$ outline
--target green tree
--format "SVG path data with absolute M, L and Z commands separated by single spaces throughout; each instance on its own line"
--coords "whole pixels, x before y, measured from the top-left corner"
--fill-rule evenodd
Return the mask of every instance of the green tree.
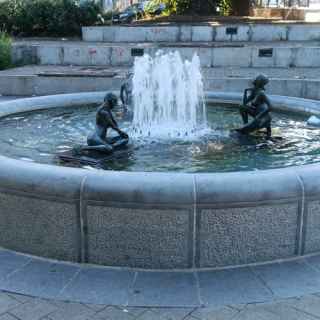
M 231 14 L 241 16 L 245 16 L 249 15 L 250 4 L 250 0 L 194 0 L 153 0 L 158 3 L 164 1 L 170 14 L 191 14 L 208 15 L 212 15 L 217 13 L 217 8 L 219 7 L 221 13 L 226 15 Z

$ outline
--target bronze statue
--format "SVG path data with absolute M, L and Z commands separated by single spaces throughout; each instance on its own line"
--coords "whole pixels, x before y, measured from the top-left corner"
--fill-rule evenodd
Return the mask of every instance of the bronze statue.
M 126 78 L 124 82 L 121 86 L 120 91 L 120 98 L 125 110 L 128 111 L 128 109 L 132 104 L 132 94 L 133 86 L 132 82 L 133 74 L 132 72 L 129 72 L 126 74 Z
M 96 128 L 94 132 L 88 136 L 87 141 L 88 146 L 81 147 L 81 151 L 96 151 L 108 154 L 112 153 L 114 150 L 119 149 L 127 145 L 129 141 L 129 137 L 126 133 L 119 129 L 119 127 L 112 113 L 113 108 L 117 105 L 118 101 L 117 97 L 113 93 L 108 93 L 105 97 L 102 105 L 98 109 L 96 115 Z M 118 136 L 112 137 L 107 137 L 108 129 L 112 129 L 118 133 Z
M 242 134 L 249 134 L 255 131 L 266 128 L 267 139 L 270 139 L 272 134 L 271 123 L 272 119 L 270 113 L 272 106 L 270 101 L 265 93 L 265 86 L 268 84 L 269 80 L 266 76 L 262 75 L 258 75 L 253 81 L 253 88 L 245 89 L 243 99 L 243 103 L 240 107 L 240 113 L 244 123 L 244 127 L 235 130 Z M 249 115 L 253 118 L 251 122 L 249 122 Z

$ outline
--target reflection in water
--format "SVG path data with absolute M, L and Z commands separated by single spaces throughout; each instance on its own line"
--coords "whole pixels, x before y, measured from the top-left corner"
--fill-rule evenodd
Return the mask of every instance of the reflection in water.
M 168 171 L 191 172 L 220 172 L 244 170 L 257 170 L 312 163 L 320 161 L 320 151 L 319 130 L 307 126 L 304 118 L 293 115 L 273 114 L 273 134 L 282 138 L 267 144 L 262 135 L 240 138 L 232 134 L 231 130 L 242 124 L 236 109 L 228 107 L 210 106 L 208 110 L 208 121 L 211 128 L 208 134 L 198 139 L 189 141 L 179 138 L 172 140 L 161 140 L 153 138 L 139 138 L 131 139 L 131 144 L 127 150 L 104 162 L 103 169 L 135 171 Z M 15 158 L 43 163 L 57 163 L 57 154 L 70 150 L 75 146 L 85 144 L 87 135 L 94 129 L 96 107 L 90 106 L 67 109 L 58 109 L 54 110 L 28 113 L 6 117 L 0 120 L 0 147 L 1 153 Z M 130 134 L 131 123 L 127 120 L 122 120 L 118 112 L 118 119 L 122 128 Z

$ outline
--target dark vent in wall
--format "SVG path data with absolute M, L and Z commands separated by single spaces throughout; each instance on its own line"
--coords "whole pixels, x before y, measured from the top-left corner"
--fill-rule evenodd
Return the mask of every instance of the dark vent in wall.
M 238 28 L 236 27 L 227 27 L 226 30 L 226 34 L 229 35 L 237 35 L 238 33 Z
M 268 48 L 264 49 L 259 49 L 259 57 L 272 57 L 273 55 L 273 48 Z
M 131 56 L 134 57 L 140 57 L 144 55 L 144 49 L 142 48 L 132 48 L 131 51 Z

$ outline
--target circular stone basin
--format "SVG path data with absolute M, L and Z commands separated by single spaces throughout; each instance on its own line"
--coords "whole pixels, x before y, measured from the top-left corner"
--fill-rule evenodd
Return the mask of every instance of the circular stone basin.
M 229 106 L 215 105 L 209 105 L 207 115 L 210 131 L 204 135 L 190 139 L 182 133 L 182 137 L 163 139 L 135 137 L 132 133 L 131 123 L 118 113 L 118 121 L 123 130 L 129 133 L 131 137 L 131 143 L 128 150 L 99 163 L 99 167 L 109 170 L 163 172 L 220 172 L 269 169 L 314 163 L 320 161 L 320 149 L 319 130 L 306 125 L 307 116 L 290 113 L 273 112 L 273 134 L 276 140 L 267 142 L 263 134 L 247 137 L 234 134 L 231 130 L 243 126 L 238 110 Z M 76 145 L 85 145 L 87 135 L 94 130 L 96 106 L 80 106 L 67 109 L 63 108 L 57 108 L 49 110 L 34 111 L 5 117 L 0 120 L 0 147 L 1 153 L 14 158 L 42 163 L 67 165 L 58 161 L 57 155 L 73 149 Z
M 266 148 L 254 148 L 262 137 L 256 137 L 247 144 L 229 137 L 229 131 L 240 124 L 236 109 L 221 107 L 226 103 L 235 105 L 241 101 L 242 93 L 206 93 L 208 103 L 217 103 L 219 107 L 209 107 L 210 122 L 214 129 L 209 137 L 191 141 L 158 142 L 154 144 L 149 141 L 137 139 L 138 149 L 134 147 L 126 163 L 111 170 L 89 170 L 37 163 L 51 162 L 56 151 L 68 150 L 74 143 L 83 143 L 94 122 L 94 109 L 85 107 L 75 108 L 101 103 L 105 92 L 50 96 L 12 101 L 0 104 L 1 131 L 0 170 L 0 247 L 14 250 L 29 254 L 55 259 L 120 267 L 152 269 L 194 269 L 219 268 L 288 259 L 320 252 L 320 172 L 317 130 L 305 127 L 305 121 L 310 114 L 320 114 L 320 102 L 288 97 L 270 96 L 275 109 L 294 113 L 283 114 L 274 112 L 274 135 L 285 138 Z M 128 172 L 128 171 L 162 170 L 168 172 Z M 30 162 L 18 160 L 12 157 L 34 159 Z M 282 168 L 263 170 L 255 170 L 274 166 Z M 215 171 L 230 170 L 235 172 L 207 172 L 211 169 Z M 40 117 L 48 117 L 44 123 Z M 193 173 L 167 171 L 189 171 Z

